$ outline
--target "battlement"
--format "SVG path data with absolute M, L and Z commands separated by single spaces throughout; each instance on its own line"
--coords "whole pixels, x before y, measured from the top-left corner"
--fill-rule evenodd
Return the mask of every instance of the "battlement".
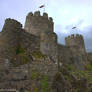
M 2 30 L 3 34 L 5 32 L 20 32 L 22 29 L 22 24 L 19 22 L 13 19 L 8 18 L 8 19 L 5 20 L 5 23 Z
M 0 41 L 0 48 L 1 48 L 3 49 L 0 49 L 0 55 L 1 57 L 9 59 L 13 58 L 16 54 L 16 50 L 18 46 L 19 42 L 19 37 L 21 33 L 22 29 L 22 24 L 17 21 L 13 19 L 8 18 L 8 19 L 5 20 L 5 24 L 4 25 L 1 33 L 2 33 Z M 1 52 L 5 52 L 3 53 L 1 53 Z
M 75 46 L 76 48 L 77 46 L 77 52 L 79 50 L 81 52 L 85 53 L 85 46 L 83 36 L 79 34 L 74 35 L 74 34 L 71 35 L 65 38 L 66 47 L 67 46 L 68 46 L 74 50 L 72 51 L 76 51 L 75 48 L 76 50 Z
M 27 16 L 27 18 L 38 17 L 38 18 L 42 17 L 40 18 L 45 18 L 52 22 L 53 22 L 53 21 L 52 17 L 48 17 L 48 14 L 44 12 L 42 16 L 40 13 L 40 11 L 37 11 L 33 13 L 31 11 Z
M 17 26 L 22 27 L 22 24 L 16 20 L 15 19 L 7 18 L 5 21 L 6 24 L 16 25 Z
M 40 36 L 41 33 L 46 31 L 53 32 L 53 24 L 54 26 L 53 20 L 50 16 L 49 18 L 47 13 L 43 13 L 43 14 L 41 17 L 40 11 L 36 11 L 35 13 L 34 11 L 34 14 L 31 12 L 27 15 L 24 29 L 28 32 L 36 36 Z
M 16 31 L 18 29 L 22 29 L 22 24 L 19 22 L 13 19 L 7 18 L 5 21 L 5 23 L 3 27 L 2 32 L 12 31 Z
M 76 39 L 83 39 L 83 36 L 80 34 L 73 34 L 65 38 L 65 40 Z
M 84 43 L 83 36 L 79 34 L 74 35 L 74 34 L 71 35 L 65 38 L 66 45 L 71 46 L 78 46 L 79 45 L 80 47 L 80 43 L 82 45 L 84 45 Z

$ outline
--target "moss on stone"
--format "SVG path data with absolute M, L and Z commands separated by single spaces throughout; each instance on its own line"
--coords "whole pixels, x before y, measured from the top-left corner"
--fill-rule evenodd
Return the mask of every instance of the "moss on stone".
M 79 92 L 79 90 L 80 89 L 76 88 L 75 87 L 74 92 Z
M 87 80 L 89 84 L 91 84 L 92 86 L 92 75 L 91 66 L 89 66 L 91 65 L 87 66 L 86 70 L 82 71 L 84 70 L 80 70 L 76 69 L 71 65 L 72 66 L 67 65 L 66 67 L 66 65 L 62 67 L 60 71 L 63 75 L 66 80 L 69 81 L 72 86 L 73 84 L 74 90 L 74 92 L 79 92 L 80 86 L 80 81 L 77 81 L 83 79 L 82 78 Z M 89 87 L 87 87 L 86 89 L 85 87 L 85 92 L 89 92 L 88 89 L 89 91 Z M 71 79 L 74 77 L 74 80 Z M 76 81 L 74 81 L 75 79 Z
M 23 49 L 23 48 L 19 46 L 16 51 L 16 55 L 20 54 L 21 53 L 25 53 L 25 49 Z
M 32 69 L 30 70 L 31 74 L 31 79 L 34 80 L 40 79 L 42 75 L 41 74 L 39 70 L 34 70 Z
M 57 81 L 58 78 L 59 80 L 60 75 L 60 74 L 61 73 L 57 72 L 54 77 L 55 79 L 53 80 Z
M 50 90 L 49 79 L 47 75 L 44 75 L 42 80 L 41 83 L 42 88 L 43 92 L 50 92 Z
M 91 64 L 87 64 L 86 66 L 85 64 L 85 69 L 89 71 L 92 71 L 92 65 Z
M 50 92 L 49 78 L 47 75 L 45 75 L 41 74 L 39 70 L 32 70 L 31 68 L 31 80 L 39 80 L 41 84 L 41 88 L 38 87 L 34 89 L 34 92 L 40 92 L 41 89 L 42 91 L 43 92 Z
M 22 48 L 19 46 L 16 51 L 16 55 L 11 61 L 11 62 L 14 67 L 17 67 L 21 65 L 26 64 L 29 62 L 30 62 L 30 58 L 28 52 L 27 54 L 26 49 Z
M 27 90 L 24 92 L 31 92 L 33 91 Z
M 47 56 L 43 55 L 40 51 L 34 51 L 32 54 L 32 56 L 36 58 L 37 59 L 43 59 Z
M 33 92 L 40 92 L 39 89 L 40 88 L 35 87 Z
M 31 74 L 32 73 L 31 79 L 34 80 L 34 79 L 38 79 L 39 75 L 39 73 L 37 72 L 33 72 L 32 70 Z

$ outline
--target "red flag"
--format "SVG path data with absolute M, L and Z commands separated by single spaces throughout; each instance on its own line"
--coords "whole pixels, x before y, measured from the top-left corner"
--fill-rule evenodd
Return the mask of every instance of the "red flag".
M 46 6 L 42 5 L 38 8 L 42 8 Z

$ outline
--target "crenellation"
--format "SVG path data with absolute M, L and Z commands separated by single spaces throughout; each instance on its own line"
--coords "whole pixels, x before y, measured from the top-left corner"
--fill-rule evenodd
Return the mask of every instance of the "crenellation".
M 48 14 L 47 13 L 43 13 L 43 17 L 48 19 Z
M 22 24 L 16 20 L 14 19 L 8 18 L 5 20 L 5 24 L 9 24 L 14 25 L 21 27 L 22 27 Z
M 65 36 L 65 40 L 70 40 L 75 39 L 79 39 L 83 40 L 83 36 L 80 34 L 71 34 L 70 36 L 66 37 Z
M 38 17 L 41 16 L 40 13 L 40 11 L 36 11 L 35 13 L 34 11 L 34 16 Z
M 78 38 L 83 39 L 83 36 L 80 34 L 76 34 L 75 37 Z
M 52 17 L 49 17 L 49 21 L 53 22 L 53 21 Z
M 53 32 L 53 24 L 54 24 L 51 18 L 49 20 L 48 18 L 48 14 L 47 13 L 43 13 L 43 16 L 41 16 L 39 11 L 38 11 L 34 13 L 33 16 L 28 15 L 26 18 L 25 26 L 24 29 L 28 32 L 32 34 L 40 37 L 40 35 L 41 33 L 46 31 L 47 30 L 51 32 Z M 36 30 L 37 30 L 37 31 L 36 32 Z
M 29 13 L 28 13 L 27 17 L 32 16 L 33 16 L 33 13 L 31 12 Z
M 73 33 L 71 36 L 71 39 L 75 39 L 73 38 L 75 37 Z

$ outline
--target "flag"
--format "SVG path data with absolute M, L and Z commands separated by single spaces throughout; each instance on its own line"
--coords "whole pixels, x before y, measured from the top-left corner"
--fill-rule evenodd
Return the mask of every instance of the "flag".
M 42 8 L 46 6 L 42 5 L 38 8 Z
M 77 27 L 74 27 L 71 29 L 75 29 Z

